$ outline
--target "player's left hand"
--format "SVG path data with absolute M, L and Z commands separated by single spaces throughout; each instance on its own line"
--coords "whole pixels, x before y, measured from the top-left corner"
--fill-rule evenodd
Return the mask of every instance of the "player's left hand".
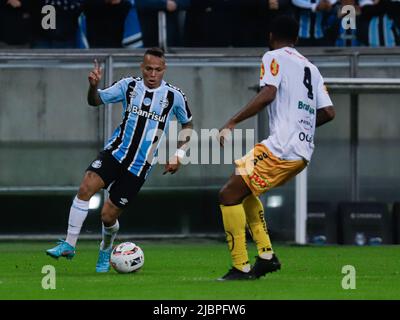
M 166 173 L 170 173 L 173 174 L 177 172 L 180 166 L 179 156 L 174 156 L 172 157 L 171 157 L 169 161 L 166 163 L 165 168 L 163 174 L 164 176 Z
M 228 121 L 220 130 L 219 128 L 219 133 L 217 138 L 219 142 L 221 147 L 223 147 L 225 142 L 233 129 L 234 129 L 235 125 L 232 121 Z

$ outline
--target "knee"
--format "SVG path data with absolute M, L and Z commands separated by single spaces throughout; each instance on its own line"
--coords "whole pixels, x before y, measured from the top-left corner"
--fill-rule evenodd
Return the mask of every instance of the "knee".
M 247 195 L 248 194 L 243 194 L 238 190 L 231 186 L 232 185 L 226 184 L 219 192 L 219 202 L 221 205 L 230 206 L 241 204 L 244 199 Z
M 221 188 L 219 192 L 219 203 L 222 205 L 230 205 L 231 200 L 231 193 L 228 187 L 226 186 L 225 186 Z
M 91 189 L 87 183 L 83 182 L 82 182 L 79 188 L 78 193 L 78 198 L 82 200 L 89 201 L 91 197 L 92 197 L 94 193 Z
M 104 183 L 102 179 L 96 173 L 89 171 L 87 172 L 86 172 L 84 177 L 81 183 L 79 188 L 78 195 L 79 199 L 88 201 L 91 197 L 103 187 L 104 187 Z

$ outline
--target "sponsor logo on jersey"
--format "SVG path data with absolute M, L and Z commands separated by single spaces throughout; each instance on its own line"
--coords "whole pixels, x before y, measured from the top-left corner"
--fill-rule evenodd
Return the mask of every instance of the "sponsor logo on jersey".
M 90 165 L 94 168 L 96 168 L 96 169 L 101 167 L 102 165 L 102 161 L 100 160 L 96 160 Z
M 313 142 L 313 135 L 310 135 L 303 132 L 300 132 L 299 135 L 299 140 L 301 141 L 305 141 L 311 143 Z
M 146 111 L 143 110 L 136 106 L 133 106 L 128 108 L 128 111 L 139 116 L 142 116 L 148 118 L 148 119 L 164 123 L 166 119 L 166 114 L 163 116 L 162 116 L 158 114 L 153 111 L 152 112 Z
M 298 104 L 298 109 L 304 110 L 308 112 L 312 115 L 315 114 L 315 109 L 308 104 L 305 103 L 301 101 L 299 101 Z
M 130 99 L 132 100 L 136 98 L 138 94 L 134 89 L 134 86 L 129 85 L 129 89 L 131 90 L 129 94 Z
M 260 80 L 263 79 L 263 78 L 265 74 L 265 70 L 264 63 L 261 64 L 260 75 Z
M 160 106 L 161 108 L 165 108 L 168 107 L 169 103 L 168 99 L 166 99 L 162 98 L 160 101 Z
M 254 166 L 256 165 L 258 161 L 261 161 L 269 157 L 268 156 L 264 151 L 262 154 L 260 154 L 256 155 L 256 156 L 253 161 L 254 162 Z
M 146 106 L 150 106 L 150 105 L 152 101 L 149 97 L 146 97 L 143 102 L 144 105 Z
M 275 61 L 277 60 L 273 59 L 270 65 L 270 70 L 272 75 L 275 76 L 279 73 L 279 64 Z
M 312 117 L 307 116 L 306 118 L 299 120 L 299 124 L 301 125 L 304 130 L 308 131 L 312 129 L 313 127 L 313 122 L 311 118 Z
M 257 186 L 258 186 L 264 189 L 273 186 L 265 179 L 261 178 L 258 174 L 254 173 L 253 174 L 249 176 L 250 181 Z

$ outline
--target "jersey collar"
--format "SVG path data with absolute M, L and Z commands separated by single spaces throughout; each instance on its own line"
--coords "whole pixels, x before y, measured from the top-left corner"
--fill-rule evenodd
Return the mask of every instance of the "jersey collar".
M 149 92 L 154 92 L 164 87 L 166 82 L 163 79 L 159 87 L 152 89 L 149 88 L 145 85 L 144 80 L 142 80 L 144 89 Z

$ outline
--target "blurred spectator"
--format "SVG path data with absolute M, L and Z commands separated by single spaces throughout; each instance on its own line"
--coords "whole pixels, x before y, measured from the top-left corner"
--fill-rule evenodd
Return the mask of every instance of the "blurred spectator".
M 397 43 L 399 46 L 400 38 L 400 32 L 399 34 L 400 26 L 400 0 L 389 0 L 387 6 L 387 11 L 390 18 L 393 19 L 395 28 L 396 28 L 396 34 L 397 40 L 399 40 Z
M 27 5 L 29 0 L 0 0 L 0 47 L 28 47 L 30 39 L 30 16 L 29 9 Z
M 328 21 L 330 16 L 335 13 L 334 6 L 338 0 L 292 0 L 292 2 L 296 8 L 299 24 L 299 39 L 298 46 L 325 46 L 329 45 L 329 41 L 325 36 L 325 31 L 328 26 Z
M 268 46 L 270 25 L 270 22 L 276 17 L 284 14 L 291 15 L 292 13 L 290 0 L 234 0 L 234 13 L 231 30 L 232 36 L 232 46 L 237 47 L 263 47 Z
M 247 46 L 256 38 L 262 38 L 262 34 L 258 31 L 266 26 L 267 1 L 249 0 L 245 1 L 237 0 L 192 0 L 191 8 L 187 12 L 185 31 L 185 46 L 214 47 Z M 266 41 L 264 37 L 264 46 Z M 262 6 L 262 9 L 258 8 Z
M 361 14 L 359 31 L 359 38 L 363 45 L 374 47 L 386 46 L 387 47 L 392 47 L 400 45 L 400 25 L 399 21 L 400 11 L 400 4 L 398 1 L 382 0 L 360 0 Z
M 192 5 L 187 14 L 185 30 L 185 45 L 190 46 L 213 47 L 242 46 L 253 46 L 256 38 L 262 38 L 262 34 L 258 31 L 265 28 L 266 24 L 267 10 L 267 1 L 251 0 L 244 1 L 238 0 L 209 0 L 205 1 L 197 0 L 192 0 Z M 264 46 L 266 41 L 264 36 Z
M 135 2 L 135 0 L 131 0 L 131 7 L 125 20 L 124 27 L 124 31 L 122 43 L 124 48 L 138 48 L 143 47 L 143 39 L 140 22 L 138 15 L 137 8 Z
M 231 24 L 232 18 L 231 20 L 232 12 L 225 2 L 221 0 L 223 6 L 218 6 L 217 0 L 192 0 L 190 8 L 187 10 L 184 31 L 184 45 L 188 47 L 201 47 L 224 46 L 229 46 L 231 43 L 231 30 L 233 27 Z
M 84 12 L 79 19 L 78 46 L 80 48 L 126 48 L 136 48 L 143 47 L 142 35 L 135 0 L 86 0 L 84 8 Z
M 185 10 L 189 8 L 191 0 L 136 0 L 140 22 L 142 29 L 144 47 L 153 47 L 159 45 L 158 32 L 158 11 L 165 11 L 167 16 L 167 46 L 183 46 L 183 30 L 185 15 Z
M 230 39 L 230 46 L 239 47 L 247 47 L 258 46 L 265 47 L 267 44 L 268 13 L 269 7 L 269 2 L 266 0 L 233 0 L 231 3 L 231 16 L 230 27 L 226 30 L 229 35 L 228 39 Z M 222 20 L 225 13 L 222 10 L 221 15 Z M 279 0 L 272 0 L 277 1 Z
M 358 37 L 357 27 L 360 25 L 360 18 L 361 10 L 355 0 L 341 0 L 340 3 L 337 3 L 334 8 L 334 12 L 331 16 L 328 21 L 328 26 L 325 32 L 325 36 L 331 46 L 348 47 L 359 46 L 360 44 Z M 342 23 L 342 18 L 348 15 L 348 12 L 342 13 L 342 8 L 348 5 L 354 7 L 356 15 L 355 20 L 355 28 L 348 28 L 344 29 Z
M 84 7 L 84 12 L 86 19 L 86 32 L 88 43 L 91 48 L 119 48 L 123 47 L 122 43 L 124 35 L 125 22 L 132 7 L 133 3 L 131 0 L 86 0 Z
M 267 41 L 269 41 L 270 26 L 270 22 L 274 20 L 277 16 L 284 15 L 293 16 L 294 18 L 294 12 L 291 0 L 268 0 L 268 6 L 267 19 L 268 23 L 265 34 Z
M 241 47 L 252 47 L 257 46 L 264 47 L 268 44 L 269 22 L 278 15 L 285 14 L 292 14 L 291 4 L 291 0 L 192 0 L 192 5 L 187 14 L 185 30 L 185 46 L 191 46 L 214 47 L 228 46 Z
M 78 18 L 82 10 L 82 5 L 84 0 L 37 0 L 33 1 L 29 1 L 32 18 L 33 28 L 32 48 L 76 48 L 76 36 L 78 28 Z M 42 24 L 42 20 L 45 15 L 41 12 L 44 5 L 51 5 L 55 7 L 56 11 L 56 29 L 43 29 Z
M 268 46 L 269 22 L 279 15 L 296 15 L 299 22 L 299 46 L 353 46 L 364 45 L 374 47 L 389 47 L 400 46 L 400 0 L 0 0 L 0 47 L 21 47 L 28 46 L 29 39 L 33 48 L 93 48 L 150 47 L 159 45 L 158 32 L 158 11 L 164 11 L 167 15 L 167 46 L 206 47 L 261 47 Z M 42 20 L 45 15 L 41 11 L 44 5 L 53 5 L 56 10 L 56 29 L 42 29 Z M 354 6 L 356 10 L 356 29 L 344 29 L 342 23 L 343 14 L 341 10 L 344 5 Z

